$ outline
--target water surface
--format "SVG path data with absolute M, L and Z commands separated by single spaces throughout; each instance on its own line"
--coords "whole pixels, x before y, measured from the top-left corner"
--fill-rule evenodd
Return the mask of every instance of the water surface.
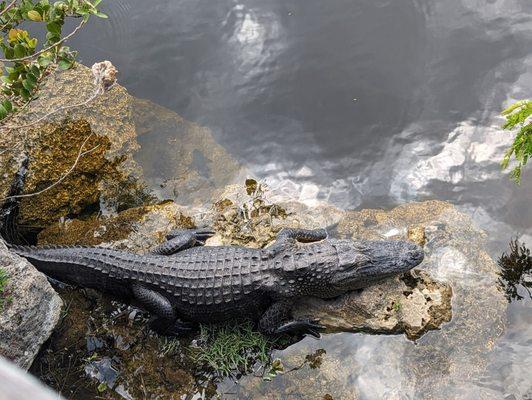
M 456 204 L 488 232 L 491 255 L 497 257 L 513 235 L 532 245 L 532 169 L 526 169 L 520 188 L 500 172 L 499 161 L 512 136 L 500 129 L 499 111 L 513 99 L 530 97 L 532 90 L 532 2 L 525 0 L 460 0 L 456 1 L 416 0 L 305 0 L 215 1 L 201 0 L 157 1 L 123 0 L 109 2 L 106 10 L 111 19 L 93 22 L 71 45 L 80 49 L 84 64 L 109 58 L 120 70 L 120 82 L 134 95 L 168 107 L 189 120 L 209 128 L 218 142 L 238 161 L 272 186 L 309 203 L 325 199 L 343 208 L 388 207 L 411 200 L 442 199 Z M 487 369 L 485 383 L 502 397 L 521 398 L 532 389 L 532 379 L 525 378 L 532 363 L 530 320 L 532 303 L 525 301 L 509 305 L 507 333 L 495 346 L 492 366 Z M 326 341 L 347 347 L 349 354 L 357 354 L 357 348 L 377 339 L 358 335 L 329 336 Z M 142 158 L 147 164 L 164 165 L 155 155 Z M 398 391 L 393 398 L 415 398 L 415 394 Z M 379 398 L 368 386 L 362 398 Z M 361 386 L 354 377 L 351 384 Z

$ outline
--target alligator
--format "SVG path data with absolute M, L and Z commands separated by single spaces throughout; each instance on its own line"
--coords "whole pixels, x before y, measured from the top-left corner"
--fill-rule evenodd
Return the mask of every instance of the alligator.
M 54 279 L 102 291 L 138 304 L 153 315 L 151 326 L 157 332 L 166 335 L 178 335 L 190 330 L 198 323 L 219 323 L 232 320 L 248 319 L 258 323 L 258 329 L 265 334 L 277 334 L 285 332 L 298 332 L 318 336 L 322 327 L 316 319 L 295 320 L 291 316 L 291 305 L 297 297 L 312 296 L 326 299 L 336 297 L 348 291 L 361 289 L 385 278 L 406 272 L 421 262 L 424 256 L 423 249 L 411 242 L 391 240 L 372 241 L 362 240 L 329 239 L 324 229 L 311 230 L 286 228 L 280 231 L 274 243 L 268 247 L 259 249 L 236 246 L 202 246 L 214 232 L 208 228 L 171 231 L 166 241 L 146 255 L 99 247 L 35 246 L 9 245 L 14 252 L 26 258 L 39 270 Z

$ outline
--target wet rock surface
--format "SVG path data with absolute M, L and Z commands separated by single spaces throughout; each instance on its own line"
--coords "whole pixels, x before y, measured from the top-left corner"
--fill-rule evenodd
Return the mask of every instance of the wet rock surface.
M 0 310 L 0 355 L 6 357 L 25 369 L 29 368 L 41 346 L 49 337 L 59 320 L 61 315 L 62 301 L 48 282 L 46 277 L 24 259 L 8 251 L 4 243 L 0 240 L 0 267 L 7 275 L 7 282 L 3 292 L 2 306 Z
M 175 199 L 181 204 L 193 204 L 212 197 L 218 188 L 226 186 L 239 172 L 241 167 L 215 142 L 209 130 L 186 120 L 171 111 L 147 101 L 134 98 L 120 85 L 115 85 L 108 91 L 82 106 L 60 110 L 90 98 L 94 92 L 93 77 L 89 68 L 77 63 L 73 69 L 50 74 L 40 92 L 39 98 L 9 121 L 9 126 L 25 126 L 53 111 L 61 109 L 34 125 L 18 129 L 3 130 L 0 139 L 0 198 L 5 197 L 11 186 L 14 175 L 19 168 L 25 155 L 29 157 L 29 165 L 23 194 L 37 193 L 61 179 L 61 183 L 39 195 L 22 199 L 17 223 L 37 231 L 64 218 L 87 217 L 97 211 L 102 211 L 106 214 L 156 202 L 155 193 L 161 199 Z M 168 177 L 162 181 L 154 178 L 162 173 Z M 80 152 L 88 152 L 76 162 Z
M 317 397 L 325 392 L 334 398 L 359 399 L 429 398 L 436 399 L 461 398 L 499 399 L 501 394 L 484 382 L 494 346 L 505 330 L 507 304 L 503 293 L 497 288 L 498 270 L 496 264 L 487 254 L 485 248 L 486 235 L 475 227 L 470 217 L 458 211 L 450 204 L 438 201 L 406 204 L 391 210 L 364 210 L 346 213 L 339 223 L 337 229 L 339 235 L 356 238 L 406 237 L 411 226 L 423 226 L 425 233 L 425 259 L 420 268 L 438 281 L 452 288 L 452 320 L 441 326 L 439 330 L 429 332 L 413 342 L 400 336 L 352 334 L 342 333 L 324 336 L 320 342 L 305 340 L 277 354 L 282 360 L 288 373 L 279 375 L 270 386 L 252 377 L 243 378 L 237 387 L 227 381 L 222 389 L 227 391 L 237 390 L 235 398 L 272 399 L 288 398 L 296 393 L 300 396 Z M 323 360 L 318 370 L 306 366 L 290 371 L 293 366 L 301 365 L 307 356 L 319 349 L 324 350 Z
M 22 154 L 26 154 L 30 159 L 24 190 L 25 194 L 41 191 L 61 178 L 75 164 L 75 168 L 57 185 L 41 195 L 21 199 L 19 223 L 38 228 L 44 227 L 62 217 L 94 211 L 103 202 L 121 203 L 125 200 L 119 197 L 140 197 L 145 200 L 142 185 L 138 186 L 135 180 L 141 173 L 131 158 L 127 156 L 137 150 L 134 125 L 131 121 L 131 98 L 123 87 L 115 85 L 109 91 L 83 106 L 73 108 L 55 113 L 36 124 L 24 128 L 1 131 L 0 146 L 7 149 L 0 159 L 3 174 L 0 180 L 0 192 L 3 196 L 9 189 L 14 172 L 18 169 Z M 82 102 L 91 96 L 95 89 L 90 69 L 81 64 L 68 71 L 52 73 L 47 79 L 38 98 L 8 122 L 10 126 L 25 126 L 53 111 Z M 89 151 L 76 165 L 76 159 L 80 151 Z

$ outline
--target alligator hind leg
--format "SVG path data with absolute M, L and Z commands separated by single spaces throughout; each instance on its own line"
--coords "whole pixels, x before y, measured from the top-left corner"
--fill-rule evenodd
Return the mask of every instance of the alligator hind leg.
M 166 237 L 167 241 L 153 249 L 150 253 L 160 255 L 171 255 L 186 249 L 197 246 L 202 246 L 208 238 L 214 235 L 214 231 L 208 228 L 202 228 L 198 229 L 174 230 L 168 233 Z
M 179 321 L 169 300 L 164 295 L 140 285 L 133 285 L 132 289 L 135 299 L 150 312 L 156 316 L 150 321 L 151 328 L 160 334 L 171 336 L 179 335 L 187 332 L 191 330 L 192 326 L 184 322 Z
M 320 330 L 325 328 L 321 325 L 320 325 L 318 320 L 312 320 L 308 319 L 300 320 L 296 320 L 291 317 L 291 307 L 289 301 L 279 301 L 270 306 L 262 316 L 259 322 L 259 330 L 267 334 L 278 334 L 290 332 L 298 332 L 307 333 L 318 338 L 320 337 Z
M 327 233 L 325 229 L 314 229 L 316 230 L 293 228 L 283 228 L 278 234 L 275 242 L 270 246 L 267 249 L 274 254 L 286 249 L 288 247 L 293 246 L 297 242 L 307 243 L 312 242 L 323 240 L 327 238 Z

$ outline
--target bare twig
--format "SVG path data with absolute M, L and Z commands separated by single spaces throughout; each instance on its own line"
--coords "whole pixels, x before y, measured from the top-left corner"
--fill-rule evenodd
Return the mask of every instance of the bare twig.
M 17 0 L 14 0 L 6 6 L 1 12 L 0 10 L 0 16 L 1 16 L 8 11 L 16 4 Z
M 77 33 L 85 23 L 86 21 L 83 19 L 77 27 L 69 34 L 57 42 L 53 44 L 48 47 L 44 48 L 37 52 L 33 54 L 23 57 L 15 59 L 1 59 L 0 57 L 0 61 L 5 62 L 18 62 L 23 61 L 34 58 L 35 57 L 60 45 Z
M 108 61 L 94 64 L 92 68 L 94 79 L 95 88 L 93 94 L 87 99 L 82 102 L 59 107 L 29 123 L 22 125 L 9 125 L 0 127 L 0 131 L 4 130 L 28 128 L 61 111 L 84 106 L 94 100 L 98 95 L 102 94 L 114 86 L 116 82 L 116 74 L 117 72 L 114 66 Z M 28 103 L 23 106 L 26 107 Z
M 46 114 L 27 124 L 21 125 L 11 125 L 0 127 L 0 130 L 5 129 L 18 129 L 27 128 L 32 126 L 40 122 L 54 114 L 58 112 L 86 105 L 96 98 L 102 92 L 100 87 L 97 87 L 93 93 L 89 98 L 82 102 L 65 106 L 60 107 Z
M 84 141 L 80 147 L 78 154 L 74 162 L 68 170 L 56 181 L 42 190 L 36 192 L 25 194 L 10 196 L 0 199 L 0 202 L 3 202 L 7 200 L 30 197 L 34 196 L 39 195 L 49 190 L 58 185 L 67 178 L 77 165 L 80 159 L 87 154 L 91 153 L 99 147 L 98 145 L 88 150 L 84 151 L 82 150 L 90 138 L 92 137 L 93 133 L 91 133 Z

